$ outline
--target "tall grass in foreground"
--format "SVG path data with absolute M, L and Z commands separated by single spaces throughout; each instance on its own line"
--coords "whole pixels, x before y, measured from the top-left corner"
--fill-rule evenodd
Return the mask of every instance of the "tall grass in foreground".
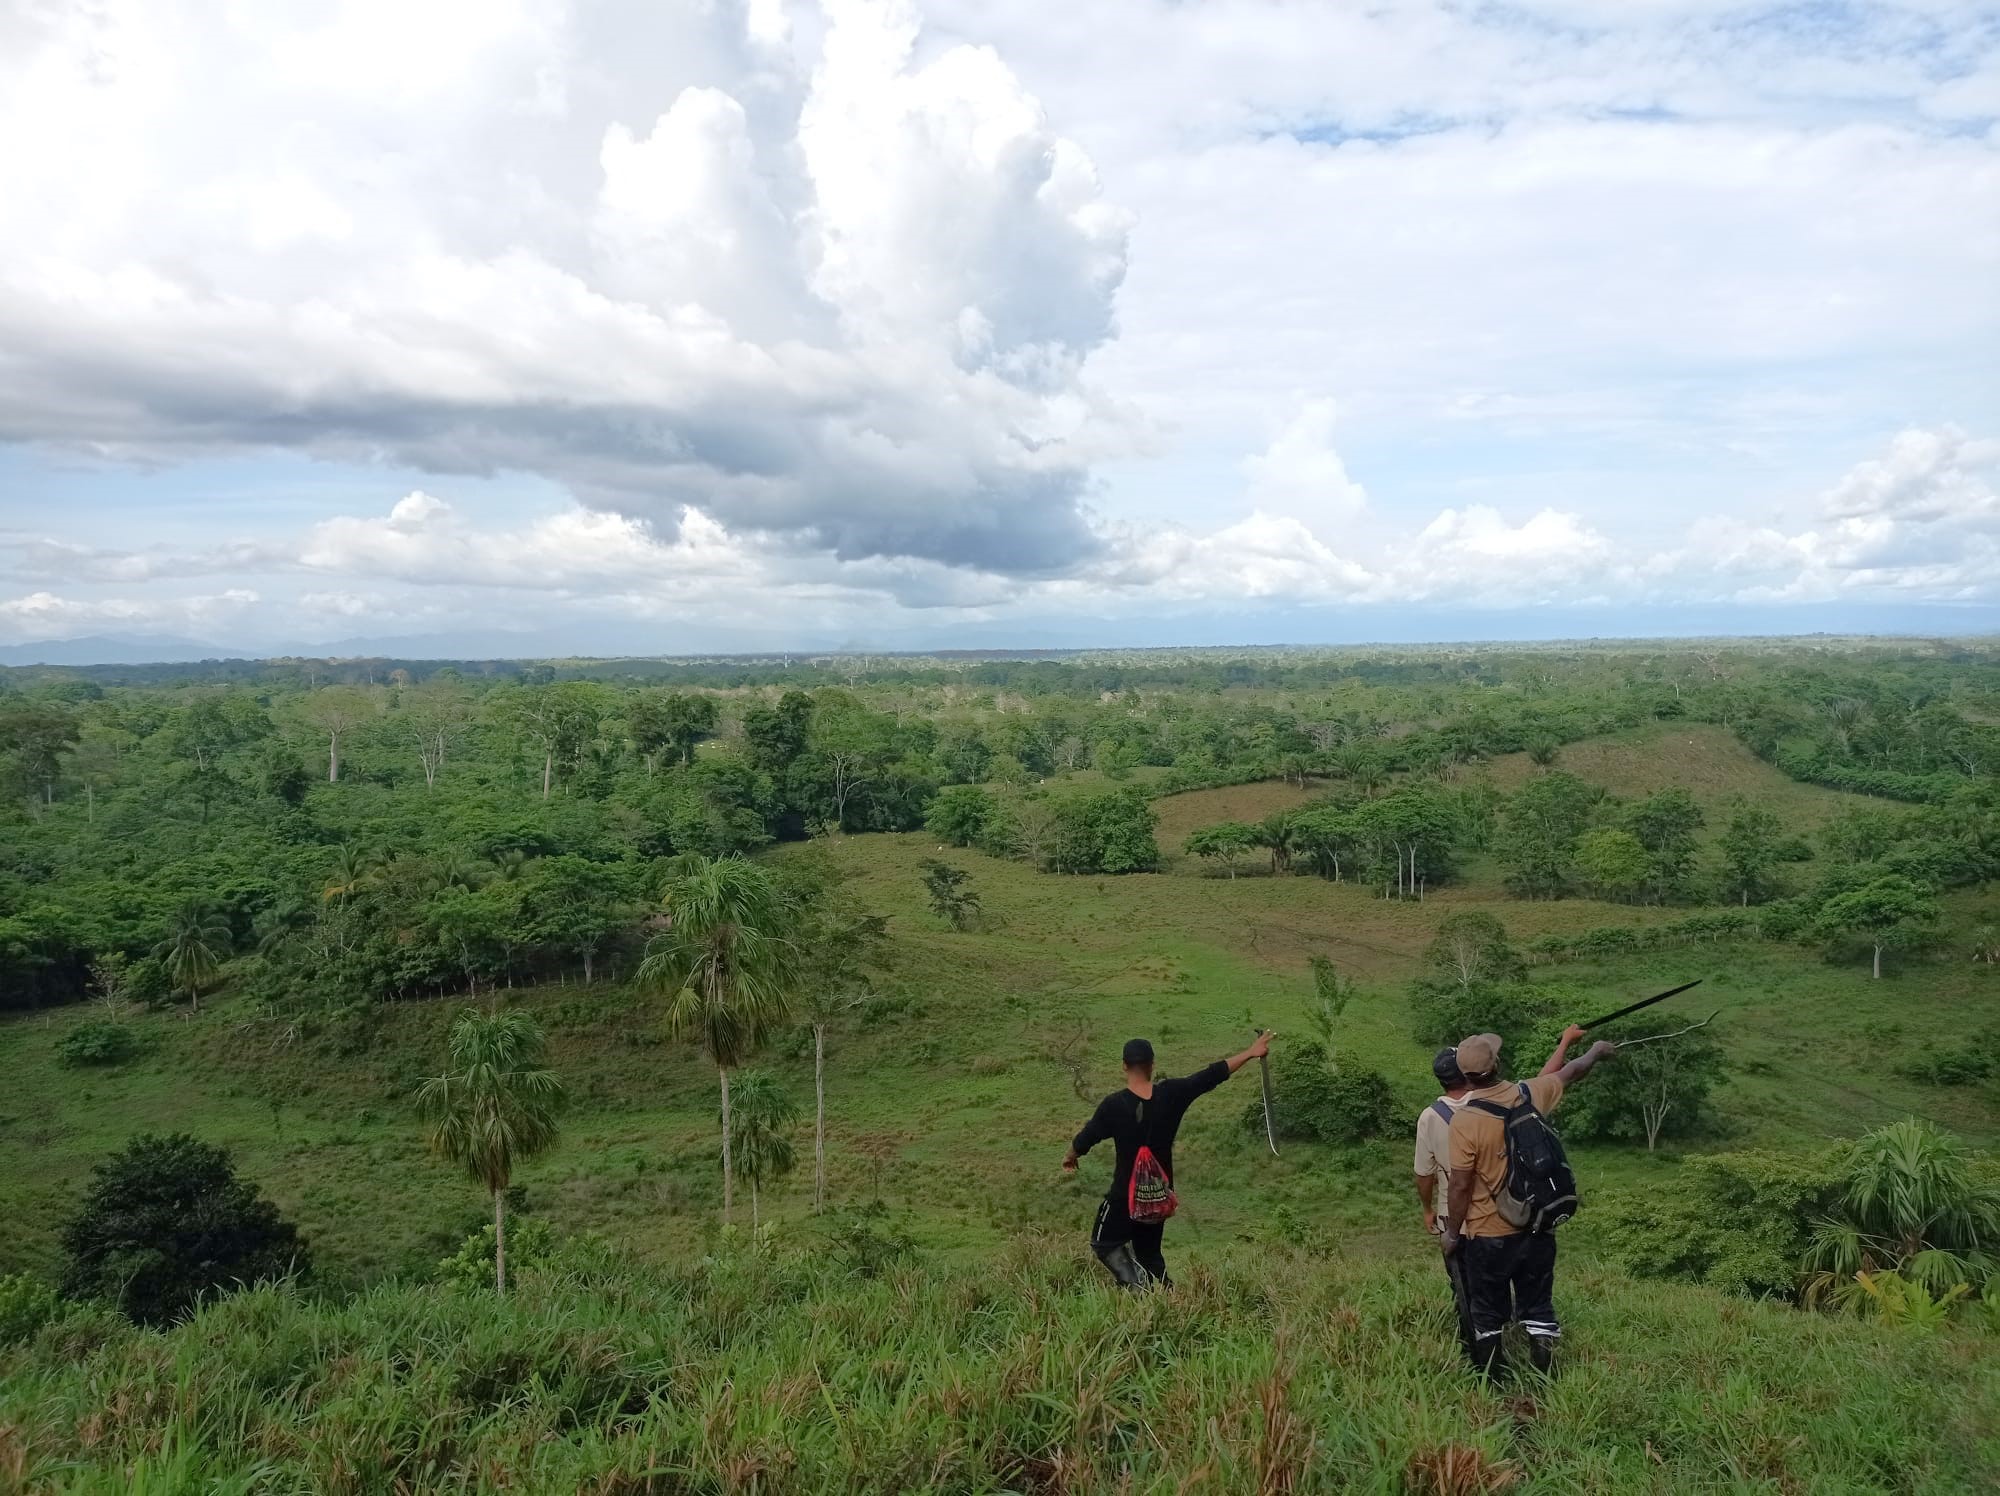
M 526 1271 L 512 1297 L 448 1287 L 384 1287 L 337 1306 L 267 1288 L 226 1299 L 168 1334 L 136 1331 L 102 1315 L 73 1316 L 0 1361 L 0 1487 L 108 1493 L 512 1491 L 563 1492 L 1398 1492 L 1973 1491 L 2000 1466 L 2000 1355 L 1990 1334 L 1961 1329 L 1928 1336 L 1583 1271 L 1563 1283 L 1568 1363 L 1558 1379 L 1495 1393 L 1475 1385 L 1456 1364 L 1442 1277 L 1428 1256 L 1389 1265 L 1268 1252 L 1184 1269 L 1171 1295 L 1117 1297 L 1074 1245 L 1024 1242 L 988 1271 L 914 1265 L 870 1281 L 820 1261 L 741 1257 L 673 1275 L 602 1261 L 562 1273 Z

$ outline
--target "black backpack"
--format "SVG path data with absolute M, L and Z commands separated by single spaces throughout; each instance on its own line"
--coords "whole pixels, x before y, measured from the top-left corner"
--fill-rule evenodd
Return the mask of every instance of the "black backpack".
M 1552 1231 L 1574 1215 L 1579 1205 L 1574 1175 L 1558 1136 L 1534 1104 L 1527 1086 L 1522 1084 L 1518 1103 L 1509 1108 L 1487 1100 L 1470 1100 L 1463 1104 L 1501 1118 L 1504 1127 L 1503 1148 L 1507 1166 L 1504 1181 L 1494 1199 L 1500 1219 L 1518 1231 L 1537 1233 Z

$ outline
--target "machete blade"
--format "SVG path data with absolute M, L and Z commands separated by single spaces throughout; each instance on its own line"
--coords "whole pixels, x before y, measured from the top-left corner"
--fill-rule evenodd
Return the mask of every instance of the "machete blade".
M 1279 1156 L 1279 1150 L 1275 1137 L 1273 1096 L 1269 1058 L 1267 1053 L 1259 1057 L 1263 1110 L 1268 1145 L 1273 1156 Z

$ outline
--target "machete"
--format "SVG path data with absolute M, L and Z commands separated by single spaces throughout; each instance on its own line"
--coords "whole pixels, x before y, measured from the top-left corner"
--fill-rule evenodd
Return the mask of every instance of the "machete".
M 1587 1031 L 1603 1026 L 1615 1020 L 1650 1006 L 1701 984 L 1703 979 L 1697 979 L 1634 1003 L 1580 1026 Z
M 1274 1156 L 1280 1156 L 1275 1136 L 1272 1084 L 1268 1052 L 1259 1057 L 1264 1119 L 1266 1127 L 1267 1141 Z M 1256 1031 L 1260 1038 L 1263 1031 Z

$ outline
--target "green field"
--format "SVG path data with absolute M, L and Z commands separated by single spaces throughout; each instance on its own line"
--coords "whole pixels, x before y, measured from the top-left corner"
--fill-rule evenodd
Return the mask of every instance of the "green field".
M 1338 755 L 1247 782 L 1156 796 L 1157 872 L 1053 874 L 1026 856 L 944 846 L 934 830 L 830 831 L 822 819 L 756 853 L 766 864 L 812 863 L 851 908 L 886 917 L 889 939 L 873 988 L 832 1023 L 827 1057 L 829 1216 L 815 1216 L 808 1145 L 792 1177 L 765 1189 L 761 1244 L 721 1230 L 716 1073 L 630 981 L 639 940 L 604 945 L 594 979 L 557 954 L 477 1000 L 531 1013 L 570 1095 L 559 1145 L 515 1171 L 516 1217 L 546 1224 L 579 1246 L 560 1271 L 528 1268 L 506 1303 L 437 1282 L 438 1264 L 491 1214 L 485 1196 L 432 1157 L 415 1093 L 447 1064 L 446 1031 L 467 1002 L 436 916 L 398 907 L 388 880 L 443 868 L 457 838 L 538 839 L 621 870 L 633 886 L 665 857 L 642 840 L 694 773 L 642 774 L 631 757 L 537 799 L 538 762 L 489 727 L 455 800 L 357 747 L 353 781 L 302 790 L 288 809 L 232 801 L 217 827 L 170 799 L 105 789 L 80 825 L 74 795 L 19 821 L 0 896 L 35 917 L 26 889 L 68 889 L 80 908 L 136 902 L 145 876 L 247 889 L 234 972 L 196 1010 L 170 996 L 121 1015 L 141 1047 L 122 1064 L 68 1067 L 58 1045 L 102 1018 L 82 995 L 0 1014 L 0 1270 L 49 1279 L 92 1166 L 139 1133 L 187 1131 L 227 1149 L 313 1248 L 309 1288 L 257 1290 L 166 1333 L 128 1329 L 87 1309 L 0 1365 L 0 1491 L 1958 1491 L 1980 1489 L 2000 1451 L 2000 1356 L 1976 1304 L 1933 1334 L 1626 1276 L 1613 1223 L 1718 1149 L 1802 1159 L 1906 1116 L 2000 1146 L 2000 1080 L 1940 1085 L 1907 1074 L 1928 1053 L 1988 1042 L 2000 1018 L 2000 964 L 1967 958 L 2000 906 L 1990 883 L 1961 879 L 1937 888 L 1941 919 L 1929 948 L 1891 960 L 1883 978 L 1827 940 L 1752 937 L 1534 967 L 1530 980 L 1576 1020 L 1692 978 L 1659 1026 L 1714 1015 L 1724 1069 L 1693 1135 L 1642 1145 L 1573 1143 L 1586 1209 L 1564 1232 L 1558 1300 L 1572 1332 L 1557 1382 L 1509 1391 L 1476 1386 L 1456 1363 L 1435 1249 L 1422 1237 L 1400 1120 L 1390 1133 L 1351 1145 L 1288 1141 L 1280 1158 L 1246 1117 L 1258 1097 L 1254 1070 L 1197 1105 L 1176 1152 L 1181 1209 L 1167 1234 L 1178 1287 L 1165 1301 L 1110 1295 L 1084 1233 L 1112 1162 L 1102 1150 L 1066 1179 L 1057 1166 L 1095 1100 L 1119 1084 L 1119 1046 L 1136 1034 L 1170 1073 L 1242 1048 L 1255 1025 L 1308 1036 L 1309 957 L 1325 956 L 1357 984 L 1335 1046 L 1343 1066 L 1382 1072 L 1401 1118 L 1434 1094 L 1410 987 L 1443 920 L 1492 915 L 1517 946 L 1604 928 L 1665 926 L 1703 906 L 1698 894 L 1652 904 L 1512 895 L 1506 852 L 1468 835 L 1448 879 L 1417 898 L 1385 899 L 1381 860 L 1365 882 L 1273 875 L 1261 851 L 1235 875 L 1185 853 L 1189 832 L 1255 821 L 1343 791 Z M 1856 810 L 1905 812 L 1895 801 L 1818 786 L 1752 752 L 1737 732 L 1708 721 L 1621 722 L 1561 739 L 1553 764 L 1612 796 L 1602 824 L 1656 790 L 1684 788 L 1704 815 L 1702 867 L 1743 803 L 1807 840 L 1782 877 L 1792 891 L 1840 874 L 1818 831 Z M 328 994 L 312 969 L 269 960 L 334 917 L 374 920 L 385 952 L 433 940 L 445 995 Z M 1546 769 L 1522 751 L 1389 761 L 1379 785 L 1350 804 L 1423 785 L 1510 798 Z M 1214 765 L 1038 771 L 995 758 L 1000 803 L 1156 792 Z M 940 857 L 968 874 L 980 915 L 955 931 L 925 906 L 923 865 Z M 368 898 L 345 914 L 325 868 L 369 836 L 391 837 Z M 811 1109 L 808 1033 L 784 1031 L 755 1061 Z M 948 699 L 995 743 L 1029 704 L 1004 693 Z M 885 1233 L 912 1255 L 862 1272 L 849 1233 Z M 935 688 L 880 688 L 885 712 L 939 710 Z M 1243 691 L 1246 742 L 1289 697 Z M 447 912 L 454 886 L 439 871 L 409 886 Z M 741 743 L 704 744 L 695 766 L 730 764 Z M 504 893 L 503 861 L 459 887 Z M 1408 720 L 1449 742 L 1419 695 Z M 758 813 L 782 832 L 793 809 L 767 798 Z
M 1162 874 L 1064 878 L 968 850 L 951 853 L 985 899 L 985 928 L 956 934 L 922 909 L 918 864 L 938 848 L 917 833 L 835 837 L 818 844 L 862 907 L 893 912 L 894 960 L 875 1000 L 837 1033 L 828 1055 L 829 1165 L 836 1199 L 881 1199 L 913 1213 L 935 1246 L 987 1252 L 1022 1228 L 1082 1230 L 1104 1159 L 1087 1160 L 1083 1184 L 1061 1180 L 1054 1165 L 1098 1094 L 1117 1088 L 1117 1046 L 1135 1033 L 1153 1037 L 1166 1069 L 1192 1069 L 1248 1038 L 1246 1020 L 1297 1033 L 1310 953 L 1324 951 L 1363 982 L 1343 1033 L 1354 1057 L 1393 1076 L 1413 1113 L 1428 1097 L 1428 1052 L 1410 1039 L 1402 991 L 1441 916 L 1473 907 L 1498 914 L 1517 938 L 1669 916 L 1669 911 L 1567 901 L 1511 901 L 1481 872 L 1419 904 L 1311 878 L 1216 877 L 1187 861 Z M 64 1009 L 0 1024 L 0 1065 L 18 1080 L 0 1116 L 0 1157 L 18 1200 L 0 1268 L 47 1265 L 53 1231 L 90 1164 L 136 1131 L 187 1128 L 228 1146 L 322 1247 L 328 1269 L 358 1279 L 426 1263 L 480 1220 L 483 1201 L 424 1155 L 410 1100 L 419 1078 L 441 1067 L 451 1002 L 386 1004 L 365 1033 L 302 1041 L 282 1023 L 224 998 L 192 1013 L 143 1016 L 149 1052 L 118 1070 L 78 1073 L 51 1063 L 54 1041 L 88 1010 Z M 1862 966 L 1829 966 L 1795 947 L 1697 946 L 1546 973 L 1605 1007 L 1698 976 L 1706 985 L 1680 1002 L 1717 1018 L 1731 1072 L 1715 1103 L 1737 1143 L 1808 1144 L 1843 1138 L 1902 1115 L 1933 1115 L 1982 1146 L 2000 1142 L 2000 1095 L 1993 1086 L 1938 1091 L 1895 1074 L 1898 1052 L 1957 1037 L 1996 1000 L 1993 968 L 1962 962 L 1910 965 L 1875 983 Z M 670 1262 L 713 1227 L 713 1073 L 685 1048 L 663 1041 L 658 1003 L 605 982 L 507 993 L 540 1016 L 577 1101 L 561 1148 L 522 1173 L 533 1206 Z M 1416 1245 L 1400 1140 L 1351 1151 L 1297 1145 L 1276 1161 L 1237 1122 L 1251 1089 L 1242 1080 L 1191 1114 L 1182 1152 L 1186 1207 L 1172 1234 L 1182 1255 L 1231 1239 L 1281 1203 L 1373 1239 Z M 1745 754 L 1704 765 L 1698 739 L 1678 765 L 1707 795 L 1772 794 L 1790 804 L 1855 799 L 1793 786 Z M 1191 815 L 1203 822 L 1283 799 L 1275 785 L 1172 796 L 1161 804 L 1162 832 Z M 1593 1182 L 1613 1186 L 1662 1166 L 1639 1149 L 1582 1149 Z M 980 1205 L 945 1205 L 937 1196 L 974 1147 L 989 1181 Z M 810 1052 L 796 1045 L 761 1062 L 809 1095 Z M 1606 765 L 1654 752 L 1642 743 L 1581 746 Z M 809 1202 L 797 1186 L 769 1203 L 779 1219 L 803 1215 Z

